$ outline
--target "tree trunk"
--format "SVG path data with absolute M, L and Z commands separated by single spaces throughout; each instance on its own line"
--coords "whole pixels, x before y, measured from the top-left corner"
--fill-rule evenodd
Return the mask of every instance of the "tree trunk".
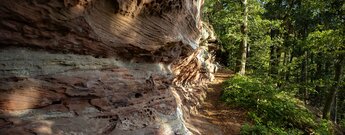
M 276 59 L 275 61 L 276 57 L 276 52 L 277 54 L 275 45 L 272 45 L 270 48 L 270 74 L 272 77 L 276 76 L 277 72 L 276 68 L 277 68 L 275 63 Z
M 326 101 L 323 111 L 323 119 L 330 119 L 330 111 L 334 100 L 336 96 L 338 85 L 339 84 L 341 80 L 343 64 L 345 55 L 344 54 L 340 54 L 338 58 L 338 60 L 335 65 L 335 72 L 334 83 L 330 89 L 329 88 L 329 92 Z
M 286 47 L 284 50 L 283 63 L 284 68 L 286 65 L 287 67 L 288 57 L 288 50 Z M 287 69 L 284 69 L 284 77 L 286 75 Z
M 315 91 L 311 96 L 311 104 L 314 106 L 320 107 L 322 104 L 322 100 L 321 87 L 318 83 L 315 87 Z M 318 54 L 316 58 L 316 70 L 313 76 L 313 80 L 318 82 L 321 77 L 323 72 L 322 67 L 323 63 L 320 59 L 322 58 L 322 54 Z
M 243 35 L 241 44 L 240 45 L 239 51 L 236 64 L 236 72 L 242 75 L 246 74 L 245 73 L 247 52 L 247 48 L 248 32 L 248 28 L 247 24 L 248 18 L 248 13 L 247 0 L 243 0 L 243 5 L 244 9 L 243 16 L 243 24 L 241 30 L 242 35 Z
M 306 87 L 308 84 L 308 63 L 309 65 L 308 60 L 309 55 L 307 50 L 305 53 L 305 61 L 304 59 L 305 63 L 305 68 L 303 73 L 302 73 L 304 77 L 303 77 L 304 79 L 302 80 L 304 85 L 304 91 L 303 89 L 304 95 L 304 104 L 307 105 L 308 93 L 307 87 Z
M 314 81 L 318 81 L 323 75 L 323 69 L 322 71 L 323 61 L 320 59 L 322 58 L 322 54 L 320 53 L 318 54 L 317 54 L 315 62 L 316 64 L 316 71 L 314 72 L 313 79 Z M 323 95 L 321 95 L 321 87 L 318 83 L 315 87 L 315 91 L 317 92 L 314 92 L 311 99 L 314 101 L 311 101 L 311 102 L 313 106 L 318 106 L 318 107 L 322 105 L 322 99 Z
M 340 114 L 338 117 L 340 118 L 338 119 L 344 119 L 345 104 L 344 101 L 345 103 L 345 88 L 343 85 L 342 87 L 338 89 L 340 90 L 338 96 L 338 102 L 339 100 L 338 105 L 338 109 L 336 110 L 339 110 Z
M 290 70 L 290 66 L 292 62 L 293 58 L 293 51 L 291 51 L 290 54 L 289 64 L 290 64 L 287 71 L 285 78 L 285 79 L 288 83 L 290 80 L 290 74 L 291 74 Z
M 305 105 L 306 103 L 307 105 L 307 97 L 308 95 L 306 85 L 307 87 L 307 82 L 308 78 L 307 73 L 308 75 L 308 52 L 305 51 L 303 57 L 303 59 L 301 64 L 300 79 L 299 81 L 301 86 L 299 90 L 299 93 L 302 97 Z
M 337 109 L 338 105 L 337 98 L 338 97 L 337 94 L 333 100 L 333 102 L 331 114 L 331 120 L 335 123 L 337 123 L 337 119 L 336 121 L 337 117 Z

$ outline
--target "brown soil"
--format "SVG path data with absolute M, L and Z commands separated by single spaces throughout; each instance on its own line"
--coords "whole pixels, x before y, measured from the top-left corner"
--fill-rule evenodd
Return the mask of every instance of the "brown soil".
M 192 115 L 188 121 L 187 127 L 189 128 L 191 132 L 195 134 L 210 135 L 236 135 L 240 133 L 241 126 L 245 123 L 246 117 L 245 118 L 246 111 L 238 108 L 232 108 L 226 105 L 220 99 L 222 89 L 222 83 L 227 79 L 233 75 L 233 71 L 225 70 L 224 69 L 219 71 L 215 74 L 215 80 L 210 83 L 208 88 L 207 97 L 199 110 L 199 114 Z

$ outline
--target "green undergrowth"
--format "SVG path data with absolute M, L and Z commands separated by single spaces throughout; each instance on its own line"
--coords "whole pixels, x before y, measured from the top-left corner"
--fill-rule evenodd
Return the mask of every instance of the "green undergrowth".
M 221 99 L 230 105 L 243 108 L 248 110 L 248 117 L 252 123 L 245 124 L 241 130 L 241 134 L 270 134 L 278 135 L 290 134 L 311 134 L 324 135 L 331 134 L 332 130 L 329 122 L 316 117 L 313 113 L 308 110 L 299 99 L 295 98 L 294 93 L 287 90 L 280 90 L 273 81 L 266 78 L 259 78 L 247 76 L 235 75 L 235 76 L 224 82 L 223 93 Z

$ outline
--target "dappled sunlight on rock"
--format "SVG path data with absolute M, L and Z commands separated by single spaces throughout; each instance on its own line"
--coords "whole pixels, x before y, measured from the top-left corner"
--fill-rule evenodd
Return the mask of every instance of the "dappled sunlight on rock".
M 45 120 L 46 121 L 40 121 L 30 124 L 30 127 L 29 128 L 34 132 L 38 134 L 44 134 L 48 135 L 53 134 L 52 127 L 54 124 L 54 122 Z
M 3 100 L 2 103 L 1 108 L 9 110 L 20 110 L 29 109 L 37 107 L 37 105 L 42 104 L 48 104 L 43 101 L 43 103 L 39 103 L 38 100 L 40 100 L 40 93 L 36 90 L 33 88 L 25 88 L 21 90 L 12 94 L 4 94 L 0 96 L 5 97 L 1 99 Z

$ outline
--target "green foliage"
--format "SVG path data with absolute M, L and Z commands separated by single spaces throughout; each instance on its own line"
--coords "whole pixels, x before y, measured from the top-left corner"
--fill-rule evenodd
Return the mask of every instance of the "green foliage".
M 242 127 L 241 132 L 241 134 L 244 135 L 295 135 L 302 134 L 304 133 L 300 130 L 296 129 L 289 128 L 291 129 L 287 129 L 273 125 L 272 124 L 268 126 L 266 125 L 260 124 L 256 124 L 252 126 L 248 124 L 246 124 Z
M 345 119 L 342 119 L 339 123 L 339 124 L 341 127 L 341 128 L 345 129 Z
M 266 79 L 248 78 L 235 78 L 231 81 L 227 82 L 228 89 L 235 89 L 229 93 L 224 92 L 224 99 L 239 106 L 251 109 L 251 117 L 253 121 L 257 121 L 254 126 L 249 126 L 250 129 L 255 129 L 264 135 L 266 131 L 278 134 L 280 130 L 299 135 L 299 131 L 306 132 L 306 129 L 310 129 L 320 134 L 328 128 L 329 123 L 325 122 L 318 122 L 322 124 L 316 124 L 314 116 L 304 108 L 300 100 L 306 104 L 320 110 L 326 108 L 326 101 L 331 101 L 336 100 L 338 104 L 330 105 L 332 109 L 332 121 L 340 121 L 344 119 L 345 111 L 345 96 L 344 92 L 345 84 L 345 79 L 344 72 L 340 75 L 335 72 L 337 62 L 341 60 L 345 53 L 345 27 L 344 23 L 345 1 L 341 0 L 248 0 L 249 11 L 248 24 L 248 47 L 246 65 L 247 74 Z M 214 28 L 222 46 L 222 52 L 220 56 L 224 61 L 221 62 L 228 68 L 234 69 L 237 55 L 242 37 L 241 28 L 243 17 L 243 5 L 240 0 L 206 0 L 204 8 L 204 19 L 212 24 Z M 336 96 L 327 96 L 332 88 L 336 90 Z M 271 120 L 277 128 L 267 126 Z M 338 75 L 342 78 L 335 82 L 334 78 Z M 278 120 L 280 125 L 273 122 Z M 269 127 L 269 130 L 264 130 L 265 127 Z M 318 125 L 320 130 L 315 130 Z M 344 68 L 344 64 L 340 64 Z
M 243 126 L 242 134 L 294 134 L 312 133 L 321 134 L 330 133 L 329 128 L 325 122 L 318 122 L 316 116 L 306 109 L 303 105 L 301 101 L 294 97 L 294 95 L 288 92 L 279 89 L 272 80 L 268 79 L 250 77 L 237 75 L 232 78 L 228 80 L 224 83 L 224 91 L 222 97 L 224 101 L 232 105 L 245 108 L 249 110 L 248 116 L 254 124 L 253 126 L 247 125 Z
M 237 53 L 243 36 L 241 32 L 241 27 L 243 23 L 243 6 L 241 0 L 206 0 L 204 6 L 204 18 L 212 24 L 219 39 L 220 39 L 223 50 L 224 55 L 226 55 L 226 60 L 224 64 L 231 68 L 235 68 L 236 58 L 236 53 Z M 265 11 L 262 4 L 263 1 L 252 0 L 248 0 L 248 40 L 249 38 L 248 44 L 252 50 L 250 56 L 257 56 L 255 60 L 250 57 L 248 61 L 253 61 L 248 64 L 249 67 L 254 67 L 261 70 L 267 70 L 269 61 L 268 60 L 269 56 L 268 49 L 271 42 L 276 42 L 276 39 L 272 39 L 267 35 L 271 27 L 281 28 L 278 24 L 282 22 L 278 20 L 272 21 L 262 18 L 262 15 Z
M 314 53 L 321 53 L 328 54 L 341 53 L 345 53 L 345 40 L 343 32 L 340 29 L 336 30 L 332 30 L 316 31 L 308 35 L 308 43 L 310 43 L 306 47 L 311 49 Z

